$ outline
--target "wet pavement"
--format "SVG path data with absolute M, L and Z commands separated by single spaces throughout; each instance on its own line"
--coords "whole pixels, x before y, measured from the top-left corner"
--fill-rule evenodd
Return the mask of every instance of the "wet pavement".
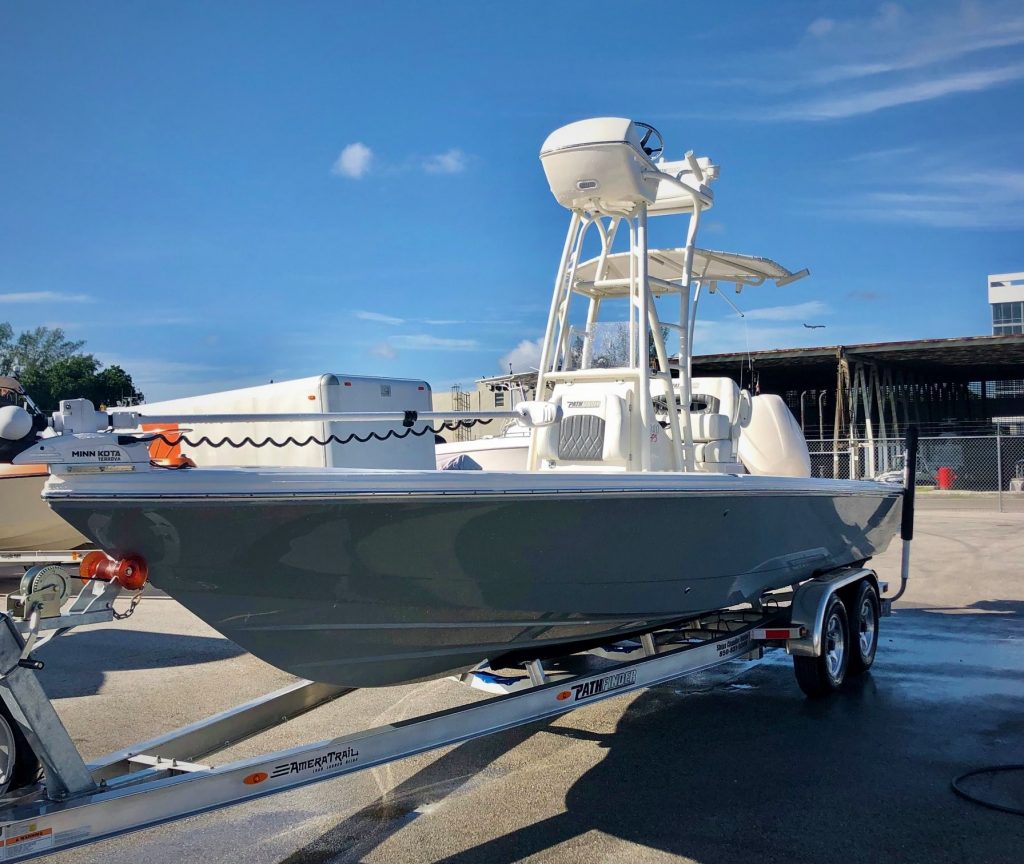
M 1024 861 L 1024 818 L 981 808 L 952 794 L 950 780 L 970 768 L 1024 759 L 1024 521 L 1013 514 L 921 513 L 915 550 L 915 580 L 897 614 L 885 621 L 875 670 L 831 700 L 806 701 L 794 681 L 789 657 L 774 651 L 760 664 L 735 663 L 714 672 L 591 705 L 563 717 L 57 856 L 58 861 L 160 862 L 320 862 L 682 861 L 1005 862 Z M 129 622 L 70 635 L 41 650 L 48 663 L 42 680 L 87 758 L 154 735 L 280 685 L 289 679 L 219 638 L 169 599 L 153 597 Z M 467 698 L 466 688 L 448 680 L 353 694 L 295 721 L 297 740 L 310 741 L 451 706 Z M 1023 789 L 1010 778 L 976 780 L 972 788 L 1021 807 Z M 296 740 L 278 729 L 234 749 L 236 757 L 287 746 Z M 896 582 L 897 549 L 877 561 L 881 576 Z

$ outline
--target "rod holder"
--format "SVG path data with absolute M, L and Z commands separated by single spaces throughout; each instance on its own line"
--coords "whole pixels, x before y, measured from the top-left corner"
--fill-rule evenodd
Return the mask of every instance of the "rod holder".
M 900 587 L 897 593 L 887 600 L 890 605 L 904 595 L 910 576 L 911 543 L 913 539 L 918 443 L 918 428 L 912 425 L 907 428 L 905 440 L 903 504 L 900 535 L 903 543 L 901 558 Z

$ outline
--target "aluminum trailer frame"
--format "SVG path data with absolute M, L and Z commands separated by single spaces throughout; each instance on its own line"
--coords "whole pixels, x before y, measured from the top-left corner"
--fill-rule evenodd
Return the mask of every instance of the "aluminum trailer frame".
M 0 565 L 19 565 L 28 567 L 40 564 L 72 564 L 80 562 L 92 549 L 88 548 L 74 550 L 0 551 Z
M 77 625 L 113 619 L 117 584 L 90 582 L 59 616 L 21 621 L 0 612 L 0 698 L 43 765 L 44 781 L 0 797 L 0 860 L 21 861 L 311 784 L 568 712 L 576 708 L 709 669 L 737 659 L 760 659 L 765 643 L 800 652 L 821 650 L 821 616 L 815 613 L 823 599 L 863 580 L 882 588 L 873 570 L 856 566 L 825 574 L 749 608 L 725 610 L 587 653 L 605 660 L 604 668 L 573 674 L 549 672 L 539 660 L 526 664 L 526 674 L 502 675 L 481 667 L 457 679 L 496 696 L 427 715 L 215 767 L 198 760 L 353 691 L 305 680 L 175 731 L 85 763 L 38 682 L 30 651 L 41 632 L 58 635 Z

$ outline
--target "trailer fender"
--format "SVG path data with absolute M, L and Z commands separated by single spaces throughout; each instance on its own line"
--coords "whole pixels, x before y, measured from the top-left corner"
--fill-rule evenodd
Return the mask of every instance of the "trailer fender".
M 879 587 L 877 576 L 873 570 L 857 567 L 824 574 L 797 587 L 792 601 L 790 626 L 795 627 L 806 627 L 807 636 L 797 639 L 790 639 L 787 643 L 787 652 L 800 656 L 819 657 L 822 651 L 822 637 L 825 613 L 830 599 L 837 592 L 864 579 L 870 579 L 878 591 Z

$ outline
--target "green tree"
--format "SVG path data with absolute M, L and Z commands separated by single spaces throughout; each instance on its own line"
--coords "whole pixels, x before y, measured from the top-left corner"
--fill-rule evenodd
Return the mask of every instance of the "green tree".
M 38 327 L 22 332 L 15 340 L 10 323 L 4 322 L 0 324 L 0 374 L 11 374 L 17 369 L 23 374 L 36 371 L 52 363 L 69 358 L 79 353 L 85 342 L 69 340 L 61 328 Z
M 123 368 L 115 364 L 102 369 L 97 375 L 98 391 L 103 396 L 102 401 L 108 405 L 113 405 L 123 401 L 140 401 L 144 400 L 144 395 L 136 389 L 131 377 Z
M 15 339 L 10 323 L 0 322 L 0 374 L 11 374 L 17 371 L 22 384 L 42 411 L 54 411 L 61 398 L 87 398 L 97 405 L 111 406 L 123 400 L 141 401 L 144 397 L 135 387 L 130 375 L 117 364 L 106 368 L 91 354 L 81 353 L 85 341 L 68 340 L 61 328 L 38 327 L 24 332 Z

